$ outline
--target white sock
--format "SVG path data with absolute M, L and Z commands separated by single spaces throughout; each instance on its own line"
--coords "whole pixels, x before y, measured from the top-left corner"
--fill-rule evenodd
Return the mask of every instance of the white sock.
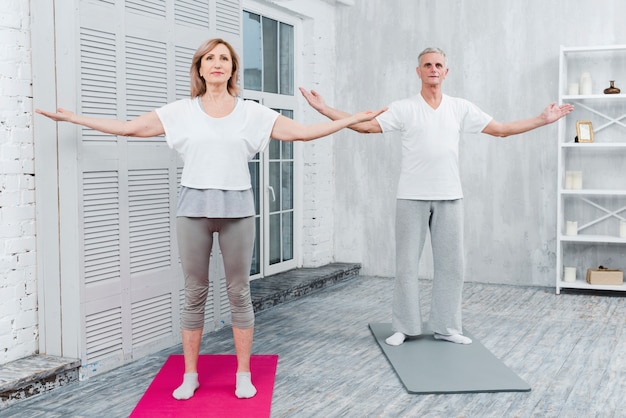
M 385 341 L 388 345 L 395 346 L 401 345 L 405 340 L 406 336 L 403 332 L 397 332 L 392 335 L 392 336 L 388 337 Z
M 458 334 L 445 335 L 445 334 L 434 333 L 434 338 L 438 340 L 443 340 L 459 344 L 471 344 L 472 340 L 468 337 Z
M 175 399 L 180 400 L 186 400 L 190 398 L 194 395 L 195 390 L 199 387 L 198 377 L 198 373 L 185 373 L 183 377 L 183 382 L 172 394 Z
M 235 393 L 238 398 L 250 398 L 254 397 L 257 391 L 251 381 L 251 372 L 237 372 L 236 375 L 236 389 Z

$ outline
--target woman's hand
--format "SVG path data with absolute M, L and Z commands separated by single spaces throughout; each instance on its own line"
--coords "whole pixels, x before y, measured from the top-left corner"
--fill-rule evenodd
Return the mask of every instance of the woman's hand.
M 369 111 L 371 110 L 355 113 L 353 116 L 357 119 L 356 122 L 357 123 L 369 121 L 375 118 L 384 112 L 388 110 L 388 108 L 386 107 L 375 111 Z
M 41 109 L 36 109 L 35 112 L 47 117 L 57 122 L 72 122 L 72 118 L 76 115 L 72 112 L 59 107 L 56 112 L 52 112 L 40 110 Z

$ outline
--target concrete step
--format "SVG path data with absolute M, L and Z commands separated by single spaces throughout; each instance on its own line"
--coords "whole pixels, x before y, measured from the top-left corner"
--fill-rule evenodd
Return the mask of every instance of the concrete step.
M 361 267 L 359 263 L 333 263 L 320 267 L 295 269 L 260 279 L 251 281 L 251 294 L 254 311 L 258 312 L 286 302 L 300 298 L 341 281 L 349 279 L 359 275 Z
M 26 398 L 47 392 L 56 388 L 78 381 L 78 369 L 80 365 L 80 360 L 76 359 L 42 355 L 32 355 L 27 357 L 10 362 L 0 366 L 0 409 Z

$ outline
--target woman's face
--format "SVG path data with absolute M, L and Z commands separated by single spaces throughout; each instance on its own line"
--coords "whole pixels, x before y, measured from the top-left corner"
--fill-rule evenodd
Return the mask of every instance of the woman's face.
M 212 84 L 226 84 L 232 75 L 232 58 L 229 49 L 223 44 L 219 44 L 202 57 L 199 72 L 207 85 Z

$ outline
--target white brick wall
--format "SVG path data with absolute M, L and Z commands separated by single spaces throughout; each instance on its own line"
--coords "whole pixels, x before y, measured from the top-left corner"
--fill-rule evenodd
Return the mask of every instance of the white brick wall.
M 330 137 L 304 144 L 306 148 L 305 155 L 303 189 L 303 264 L 308 267 L 320 266 L 334 261 L 333 252 L 333 200 L 334 192 L 333 141 Z
M 304 267 L 320 266 L 335 261 L 334 253 L 334 204 L 335 188 L 334 135 L 304 144 L 303 190 L 302 258 Z M 307 35 L 303 37 L 302 60 L 302 82 L 304 88 L 317 90 L 322 94 L 328 103 L 335 103 L 334 93 L 335 89 L 335 43 L 334 39 L 336 6 L 322 1 L 299 0 L 289 4 L 296 11 L 312 18 L 304 21 L 302 31 Z M 302 116 L 301 121 L 308 124 L 328 120 L 309 107 L 305 100 L 299 96 Z
M 31 60 L 29 2 L 22 0 L 3 0 L 0 12 L 0 298 L 0 364 L 36 353 L 38 349 L 37 287 L 36 280 L 34 171 L 34 156 L 32 120 Z

